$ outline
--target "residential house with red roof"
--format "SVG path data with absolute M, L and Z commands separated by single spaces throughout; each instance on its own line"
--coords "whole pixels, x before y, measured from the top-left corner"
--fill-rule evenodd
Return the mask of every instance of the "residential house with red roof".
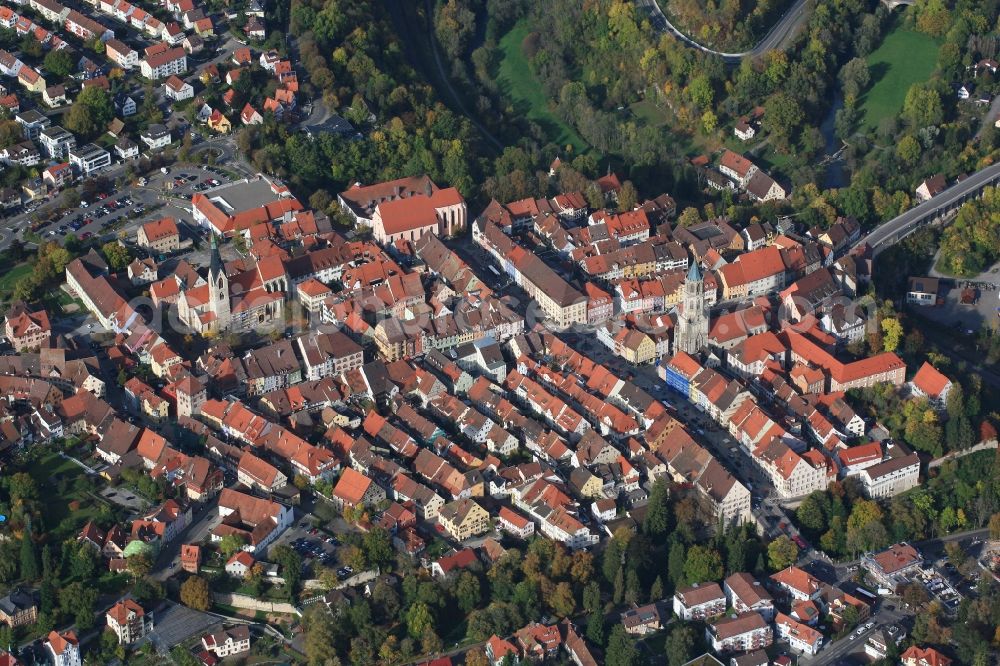
M 153 630 L 153 624 L 152 617 L 147 616 L 145 610 L 132 598 L 120 600 L 106 612 L 106 624 L 116 635 L 120 644 L 130 645 L 142 638 Z
M 81 666 L 82 662 L 80 652 L 79 641 L 72 629 L 60 632 L 52 630 L 48 635 L 44 643 L 44 647 L 47 653 L 52 666 Z
M 809 626 L 795 620 L 789 616 L 779 612 L 775 619 L 775 626 L 778 637 L 788 642 L 790 647 L 796 651 L 808 655 L 816 655 L 823 643 L 823 634 Z
M 48 346 L 51 334 L 51 327 L 47 313 L 44 309 L 30 313 L 22 302 L 14 306 L 7 314 L 5 320 L 5 336 L 13 348 L 18 352 L 23 352 Z
M 951 380 L 929 363 L 925 361 L 909 384 L 911 395 L 918 397 L 925 397 L 935 406 L 940 409 L 944 407 L 953 384 Z
M 791 566 L 774 574 L 770 577 L 772 581 L 788 593 L 793 600 L 804 601 L 816 600 L 820 597 L 822 590 L 822 584 L 819 580 L 804 570 L 796 566 Z
M 370 478 L 352 468 L 346 467 L 343 472 L 332 492 L 331 499 L 339 508 L 363 506 L 371 507 L 386 499 L 386 492 Z
M 900 663 L 904 666 L 951 666 L 952 660 L 933 647 L 922 647 L 913 645 L 906 650 L 900 655 Z

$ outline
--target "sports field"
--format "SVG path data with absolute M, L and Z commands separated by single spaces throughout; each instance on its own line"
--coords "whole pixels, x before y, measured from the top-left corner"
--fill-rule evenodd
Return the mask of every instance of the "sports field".
M 501 39 L 499 45 L 503 55 L 499 68 L 498 82 L 501 89 L 518 111 L 542 127 L 551 141 L 561 146 L 571 145 L 577 154 L 587 151 L 588 145 L 576 132 L 551 113 L 546 96 L 537 80 L 531 71 L 529 63 L 522 49 L 522 44 L 529 31 L 527 22 L 522 20 Z
M 877 127 L 883 119 L 900 113 L 907 92 L 912 84 L 928 80 L 937 62 L 939 45 L 934 39 L 922 33 L 896 27 L 887 35 L 878 49 L 871 53 L 867 60 L 870 68 L 872 85 L 860 100 L 860 124 L 864 129 Z

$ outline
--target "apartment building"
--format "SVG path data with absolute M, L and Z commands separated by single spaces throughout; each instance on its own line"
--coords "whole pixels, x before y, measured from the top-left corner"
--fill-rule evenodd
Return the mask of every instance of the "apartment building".
M 673 609 L 676 616 L 684 620 L 702 620 L 720 615 L 726 611 L 726 597 L 720 586 L 716 583 L 704 583 L 678 589 L 673 598 Z
M 771 645 L 773 641 L 773 634 L 770 626 L 760 614 L 755 612 L 746 612 L 741 614 L 723 618 L 713 623 L 708 624 L 706 628 L 706 639 L 716 653 L 741 652 L 765 648 Z
M 187 55 L 182 47 L 170 47 L 162 44 L 157 47 L 150 47 L 145 58 L 140 61 L 140 71 L 143 77 L 152 80 L 158 80 L 174 75 L 184 75 L 187 71 Z
M 132 599 L 123 599 L 111 607 L 106 613 L 106 624 L 117 636 L 119 644 L 130 645 L 150 633 L 154 628 L 152 616 L 148 616 L 142 606 Z

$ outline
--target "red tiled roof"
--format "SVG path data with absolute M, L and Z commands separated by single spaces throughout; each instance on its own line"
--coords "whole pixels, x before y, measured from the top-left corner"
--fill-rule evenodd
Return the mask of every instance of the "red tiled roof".
M 928 362 L 925 361 L 913 378 L 912 383 L 926 395 L 932 398 L 937 398 L 950 382 L 948 378 Z
M 345 468 L 333 492 L 333 495 L 352 505 L 360 503 L 365 494 L 372 483 L 371 479 L 357 471 L 351 468 Z

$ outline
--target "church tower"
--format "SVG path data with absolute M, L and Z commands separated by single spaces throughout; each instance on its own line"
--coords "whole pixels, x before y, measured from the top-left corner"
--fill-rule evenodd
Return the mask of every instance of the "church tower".
M 682 309 L 678 315 L 678 325 L 674 341 L 674 352 L 683 351 L 690 354 L 695 354 L 708 345 L 709 322 L 705 306 L 704 287 L 704 280 L 697 262 L 691 264 L 685 282 Z
M 228 280 L 218 247 L 214 231 L 211 236 L 211 259 L 208 277 L 209 297 L 209 310 L 217 316 L 211 327 L 216 331 L 220 332 L 229 328 L 231 319 L 230 294 Z

